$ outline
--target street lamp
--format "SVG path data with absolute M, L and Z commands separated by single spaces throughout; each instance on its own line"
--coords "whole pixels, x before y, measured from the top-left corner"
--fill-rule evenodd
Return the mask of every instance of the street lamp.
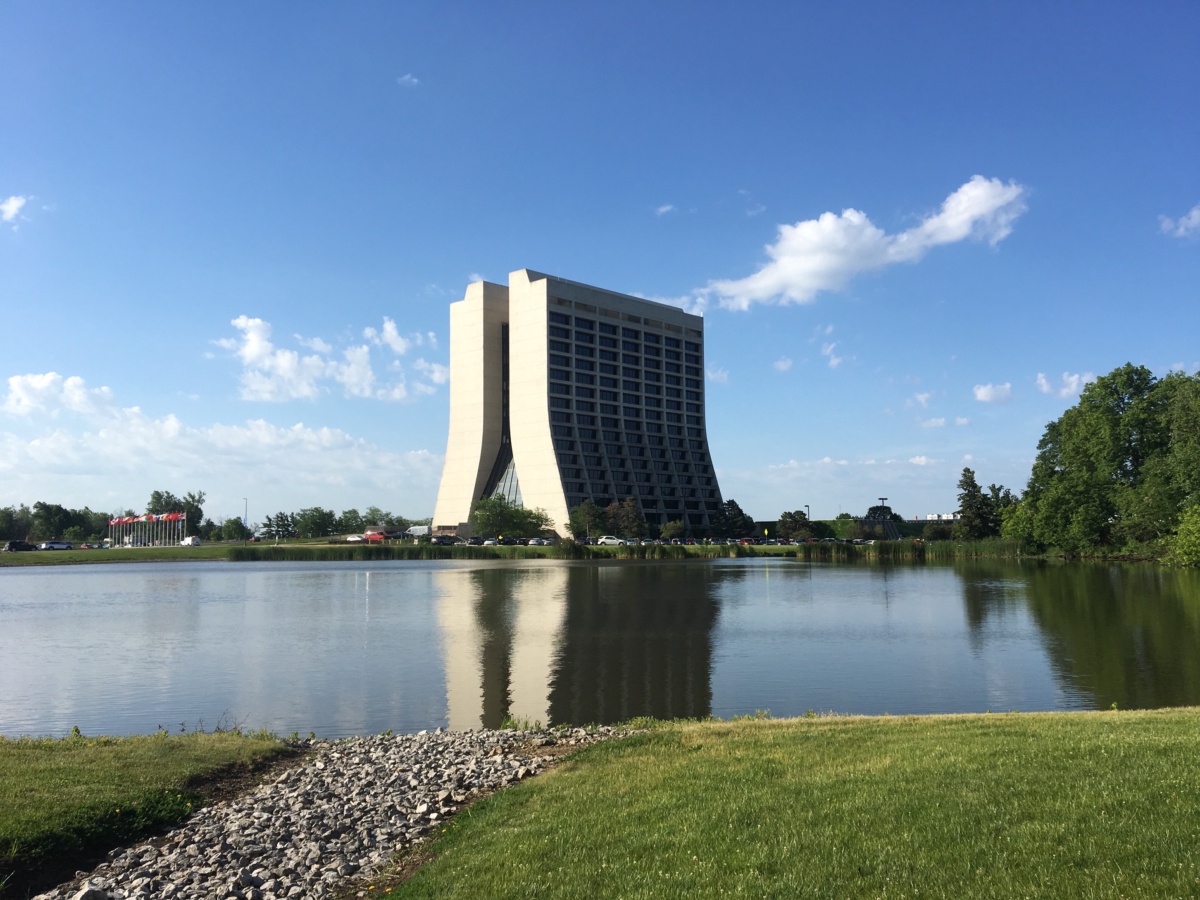
M 243 537 L 244 546 L 247 542 L 248 532 L 248 499 L 244 497 Z
M 808 504 L 805 504 L 806 516 L 806 520 L 807 518 L 810 522 L 811 521 L 811 517 Z

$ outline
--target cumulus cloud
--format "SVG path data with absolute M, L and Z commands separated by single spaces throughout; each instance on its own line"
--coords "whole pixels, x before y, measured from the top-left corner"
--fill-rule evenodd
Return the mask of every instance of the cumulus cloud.
M 27 202 L 28 198 L 24 196 L 10 196 L 5 200 L 0 202 L 0 221 L 7 223 L 15 222 L 21 210 Z
M 1047 378 L 1044 373 L 1038 372 L 1036 379 L 1036 385 L 1041 393 L 1052 394 L 1065 398 L 1077 395 L 1085 385 L 1096 380 L 1096 376 L 1092 373 L 1088 372 L 1074 374 L 1066 372 L 1062 373 L 1060 385 L 1056 387 Z
M 420 84 L 420 80 L 410 73 L 397 77 L 397 84 L 404 88 L 414 88 Z
M 930 458 L 924 455 L 920 455 L 909 458 L 908 463 L 919 466 L 926 466 L 933 462 Z
M 781 372 L 787 372 L 793 367 L 793 360 L 789 357 L 784 356 L 772 363 L 775 370 Z
M 655 215 L 660 217 L 674 211 L 677 208 L 672 204 L 663 204 L 656 208 Z
M 109 387 L 87 388 L 82 378 L 72 376 L 65 378 L 56 372 L 12 376 L 7 379 L 8 389 L 0 410 L 12 416 L 28 416 L 40 412 L 55 416 L 62 410 L 85 414 L 107 405 L 112 400 Z
M 1182 216 L 1176 219 L 1165 216 L 1159 216 L 1161 232 L 1169 236 L 1181 238 L 1200 232 L 1200 202 Z
M 313 399 L 323 395 L 333 385 L 340 386 L 345 396 L 392 401 L 407 399 L 415 394 L 427 394 L 446 381 L 442 366 L 422 360 L 414 367 L 426 380 L 410 385 L 405 383 L 404 365 L 396 358 L 387 369 L 392 373 L 392 383 L 381 383 L 375 372 L 372 347 L 385 348 L 397 357 L 402 356 L 414 345 L 436 346 L 436 336 L 431 333 L 402 336 L 394 321 L 385 316 L 382 328 L 367 327 L 361 332 L 368 343 L 343 347 L 339 355 L 333 345 L 323 339 L 293 336 L 299 345 L 314 352 L 303 354 L 294 349 L 276 346 L 272 339 L 272 326 L 261 319 L 243 315 L 231 321 L 240 336 L 215 340 L 216 345 L 235 354 L 242 364 L 240 395 L 245 401 L 282 402 L 297 399 Z
M 447 366 L 441 364 L 428 362 L 421 357 L 413 364 L 413 368 L 423 373 L 430 382 L 438 385 L 447 383 L 449 379 L 449 370 Z
M 369 443 L 338 429 L 300 424 L 278 425 L 258 418 L 235 424 L 191 425 L 172 414 L 152 418 L 136 406 L 119 406 L 108 387 L 89 388 L 81 377 L 47 373 L 9 377 L 0 412 L 0 477 L 12 496 L 51 499 L 71 505 L 118 508 L 143 501 L 150 486 L 178 483 L 204 485 L 218 515 L 221 485 L 232 485 L 238 496 L 223 499 L 240 511 L 245 484 L 255 486 L 255 502 L 272 504 L 271 509 L 295 509 L 316 503 L 328 505 L 344 498 L 397 498 L 418 514 L 432 506 L 442 459 L 422 449 L 403 453 Z
M 928 392 L 922 392 L 914 395 L 913 400 L 922 408 L 927 408 L 930 399 L 932 395 Z
M 770 261 L 755 273 L 742 279 L 714 280 L 696 293 L 704 299 L 714 298 L 725 308 L 745 310 L 755 303 L 809 304 L 819 292 L 843 290 L 855 275 L 881 269 L 894 264 L 917 262 L 935 247 L 968 239 L 985 241 L 994 246 L 1010 234 L 1016 219 L 1026 210 L 1026 189 L 1021 184 L 975 176 L 947 197 L 938 211 L 904 232 L 888 234 L 871 222 L 864 212 L 846 208 L 840 215 L 828 211 L 816 219 L 778 226 L 776 241 L 764 249 Z
M 973 391 L 975 399 L 980 402 L 991 403 L 1005 403 L 1011 399 L 1011 383 L 995 385 L 989 383 L 984 385 L 975 385 Z
M 729 375 L 728 371 L 722 368 L 710 367 L 706 371 L 707 379 L 715 383 L 728 383 L 729 379 Z

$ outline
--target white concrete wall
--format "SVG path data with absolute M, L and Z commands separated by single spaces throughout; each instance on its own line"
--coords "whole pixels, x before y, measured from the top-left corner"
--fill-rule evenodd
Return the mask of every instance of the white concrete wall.
M 510 422 L 515 466 L 520 485 L 523 505 L 527 508 L 542 508 L 551 518 L 551 527 L 561 535 L 567 535 L 568 510 L 550 430 L 548 390 L 548 351 L 547 336 L 548 308 L 547 277 L 527 270 L 520 270 L 509 275 L 510 359 Z
M 468 285 L 464 299 L 450 306 L 450 414 L 446 456 L 433 519 L 434 530 L 444 527 L 454 528 L 468 521 L 472 504 L 484 486 L 499 449 L 502 429 L 502 327 L 508 318 L 508 288 L 483 281 Z

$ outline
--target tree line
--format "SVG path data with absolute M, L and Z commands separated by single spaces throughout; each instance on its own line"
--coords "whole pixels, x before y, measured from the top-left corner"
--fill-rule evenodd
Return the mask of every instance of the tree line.
M 100 542 L 107 536 L 110 519 L 176 512 L 185 514 L 186 534 L 199 536 L 203 540 L 241 541 L 257 533 L 267 537 L 325 537 L 340 534 L 362 533 L 368 526 L 377 525 L 403 530 L 415 524 L 426 524 L 429 520 L 411 520 L 371 505 L 361 513 L 352 507 L 339 513 L 319 507 L 304 508 L 296 512 L 280 512 L 266 518 L 262 524 L 246 523 L 237 515 L 215 521 L 204 514 L 205 491 L 194 491 L 178 496 L 170 491 L 154 490 L 151 494 L 142 513 L 129 508 L 113 512 L 98 512 L 88 508 L 74 509 L 40 501 L 31 505 L 12 505 L 0 508 L 0 540 L 38 541 L 60 539 L 75 542 Z

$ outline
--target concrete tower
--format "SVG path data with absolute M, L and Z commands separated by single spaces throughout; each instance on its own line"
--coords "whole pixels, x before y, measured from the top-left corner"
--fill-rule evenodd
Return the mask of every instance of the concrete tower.
M 708 449 L 704 407 L 703 319 L 673 307 L 525 270 L 510 273 L 508 287 L 479 281 L 468 286 L 464 299 L 451 305 L 450 418 L 447 452 L 433 523 L 435 532 L 453 532 L 466 525 L 473 502 L 498 493 L 527 507 L 545 509 L 559 534 L 567 535 L 568 511 L 589 498 L 602 507 L 633 496 L 647 522 L 658 525 L 678 518 L 694 533 L 705 532 L 722 501 Z

